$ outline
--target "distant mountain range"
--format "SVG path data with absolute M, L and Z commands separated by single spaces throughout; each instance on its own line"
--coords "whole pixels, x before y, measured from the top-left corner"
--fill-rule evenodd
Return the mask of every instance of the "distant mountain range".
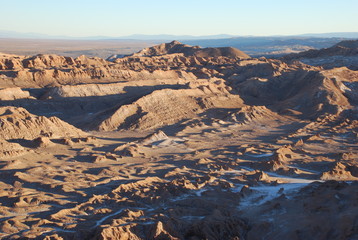
M 64 36 L 53 36 L 35 33 L 22 33 L 11 31 L 0 31 L 0 52 L 10 53 L 24 55 L 40 53 L 54 53 L 67 56 L 76 56 L 84 54 L 91 56 L 98 56 L 104 58 L 114 55 L 122 55 L 131 54 L 144 48 L 158 44 L 177 40 L 185 44 L 207 48 L 210 47 L 218 48 L 223 47 L 233 47 L 238 49 L 253 57 L 258 57 L 263 56 L 273 58 L 278 58 L 287 54 L 300 52 L 315 49 L 328 48 L 344 40 L 358 39 L 358 32 L 344 33 L 336 33 L 306 34 L 294 36 L 237 36 L 224 34 L 205 36 L 175 35 L 143 35 L 139 34 L 119 37 L 97 36 L 79 38 Z M 33 42 L 42 43 L 34 45 Z M 61 50 L 58 49 L 61 45 Z
M 281 35 L 271 36 L 242 36 L 225 34 L 211 35 L 198 36 L 186 35 L 170 35 L 166 34 L 152 35 L 136 34 L 132 35 L 115 37 L 105 36 L 99 36 L 77 37 L 68 36 L 60 35 L 49 35 L 38 33 L 24 33 L 13 31 L 8 31 L 0 30 L 0 38 L 8 38 L 31 39 L 51 39 L 88 40 L 126 40 L 130 39 L 147 41 L 150 40 L 162 40 L 166 41 L 169 40 L 202 40 L 219 39 L 242 38 L 266 38 L 270 37 L 275 38 L 286 38 L 301 37 L 305 38 L 309 37 L 328 38 L 358 38 L 358 32 L 347 32 L 325 33 L 316 33 L 296 35 L 286 36 Z
M 358 32 L 336 32 L 332 33 L 319 33 L 303 34 L 298 36 L 309 37 L 314 37 L 331 38 L 329 37 L 338 38 L 350 38 L 354 39 L 358 38 Z
M 26 39 L 65 39 L 69 37 L 63 36 L 53 36 L 44 34 L 36 33 L 23 33 L 14 31 L 10 31 L 0 30 L 0 38 L 7 38 Z
M 0 38 L 7 38 L 30 39 L 51 39 L 82 40 L 127 40 L 131 39 L 136 40 L 181 40 L 188 39 L 192 40 L 205 39 L 216 39 L 231 38 L 236 36 L 234 35 L 224 34 L 205 36 L 179 35 L 170 35 L 166 34 L 152 35 L 136 34 L 125 36 L 114 37 L 106 36 L 96 36 L 80 37 L 76 37 L 60 35 L 49 35 L 38 33 L 24 33 L 13 31 L 6 31 L 0 30 Z

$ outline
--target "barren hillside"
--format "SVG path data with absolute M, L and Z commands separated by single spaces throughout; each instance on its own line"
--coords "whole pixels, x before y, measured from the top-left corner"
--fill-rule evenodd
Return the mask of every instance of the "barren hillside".
M 0 194 L 0 238 L 7 239 L 245 239 L 357 239 L 358 150 L 357 146 L 358 128 L 358 74 L 355 62 L 327 67 L 312 56 L 310 65 L 292 59 L 307 58 L 306 53 L 290 55 L 283 59 L 254 58 L 235 48 L 206 48 L 194 47 L 175 41 L 146 48 L 126 57 L 114 56 L 107 60 L 88 56 L 71 57 L 48 54 L 25 56 L 0 54 Z M 328 52 L 339 49 L 339 55 L 355 47 L 354 42 L 345 42 L 321 52 Z
M 329 69 L 334 68 L 341 67 L 345 66 L 353 70 L 358 70 L 357 66 L 358 64 L 358 40 L 347 40 L 338 43 L 332 47 L 315 50 L 310 50 L 298 53 L 292 54 L 287 55 L 282 58 L 285 60 L 298 60 L 308 64 L 322 66 Z

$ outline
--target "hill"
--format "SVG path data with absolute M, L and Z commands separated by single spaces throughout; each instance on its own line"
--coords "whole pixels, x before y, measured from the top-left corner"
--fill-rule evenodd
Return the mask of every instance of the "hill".
M 358 157 L 357 141 L 358 131 L 358 72 L 345 66 L 328 68 L 309 65 L 293 59 L 252 58 L 240 50 L 230 47 L 203 48 L 174 41 L 145 48 L 134 54 L 106 59 L 81 55 L 76 57 L 48 54 L 22 55 L 0 54 L 0 239 L 276 239 L 357 239 Z M 355 55 L 356 41 L 341 43 L 320 52 L 317 56 L 350 58 Z
M 235 48 L 230 47 L 210 48 L 201 48 L 197 46 L 192 47 L 188 45 L 183 44 L 177 41 L 173 41 L 171 42 L 162 44 L 141 50 L 141 51 L 130 56 L 138 56 L 142 57 L 144 56 L 148 57 L 153 56 L 157 56 L 169 54 L 180 53 L 184 54 L 186 57 L 190 56 L 203 57 L 207 58 L 208 57 L 221 57 L 219 56 L 234 58 L 249 58 L 249 56 L 243 52 Z
M 295 54 L 290 54 L 283 57 L 282 59 L 287 60 L 298 60 L 311 65 L 318 66 L 322 66 L 326 68 L 330 68 L 346 66 L 353 70 L 358 70 L 358 40 L 345 40 L 347 41 L 342 41 L 329 48 L 325 48 L 317 50 L 310 50 Z

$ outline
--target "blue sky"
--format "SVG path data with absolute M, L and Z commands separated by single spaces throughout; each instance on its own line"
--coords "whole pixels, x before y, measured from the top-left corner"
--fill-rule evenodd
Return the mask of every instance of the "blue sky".
M 244 0 L 222 0 L 218 1 L 206 0 L 185 0 L 179 1 L 161 0 L 33 0 L 0 0 L 1 11 L 0 18 L 0 30 L 24 32 L 34 32 L 52 35 L 83 36 L 124 36 L 134 34 L 163 34 L 186 35 L 210 35 L 221 34 L 266 36 L 271 35 L 289 35 L 307 33 L 345 32 L 358 32 L 358 0 Z

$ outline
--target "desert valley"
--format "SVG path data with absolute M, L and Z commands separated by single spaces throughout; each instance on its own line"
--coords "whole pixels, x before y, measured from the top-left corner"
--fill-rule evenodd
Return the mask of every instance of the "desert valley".
M 17 55 L 6 53 L 0 55 L 0 239 L 187 239 L 191 240 L 212 239 L 358 239 L 358 40 L 347 40 L 323 49 L 310 50 L 274 57 L 252 57 L 237 48 L 229 47 L 202 47 L 188 45 L 175 41 L 155 45 L 125 56 L 113 55 L 107 59 L 82 55 L 74 57 L 51 54 Z

